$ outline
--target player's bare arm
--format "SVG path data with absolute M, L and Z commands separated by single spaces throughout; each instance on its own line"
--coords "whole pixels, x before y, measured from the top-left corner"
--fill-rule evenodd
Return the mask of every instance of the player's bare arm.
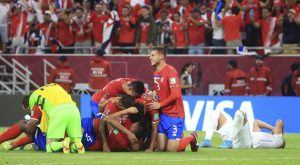
M 99 127 L 100 138 L 102 142 L 103 152 L 110 152 L 110 149 L 108 145 L 105 133 L 105 128 L 106 124 L 105 120 L 101 119 L 103 120 L 100 120 Z

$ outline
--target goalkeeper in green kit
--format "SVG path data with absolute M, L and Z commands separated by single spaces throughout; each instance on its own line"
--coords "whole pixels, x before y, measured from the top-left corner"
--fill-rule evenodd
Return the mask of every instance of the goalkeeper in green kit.
M 36 125 L 40 124 L 40 128 L 42 132 L 47 134 L 47 139 L 46 152 L 54 152 L 59 151 L 63 148 L 64 153 L 70 153 L 70 148 L 75 149 L 80 153 L 84 153 L 85 151 L 84 147 L 81 142 L 82 133 L 81 128 L 81 121 L 80 114 L 75 102 L 74 102 L 69 94 L 61 87 L 57 84 L 53 83 L 42 87 L 34 91 L 29 97 L 24 97 L 28 99 L 24 101 L 24 108 L 28 108 L 32 112 L 32 116 L 36 116 L 35 113 L 40 113 L 40 119 L 37 121 L 36 117 L 29 120 L 26 127 L 26 132 L 30 133 L 34 132 Z M 27 106 L 26 103 L 30 103 Z

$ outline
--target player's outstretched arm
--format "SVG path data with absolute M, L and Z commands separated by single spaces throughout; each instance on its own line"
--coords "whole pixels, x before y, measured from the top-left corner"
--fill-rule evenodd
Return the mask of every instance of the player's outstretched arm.
M 105 133 L 105 128 L 106 124 L 105 120 L 101 119 L 103 120 L 100 120 L 99 127 L 100 137 L 103 147 L 103 152 L 110 152 L 110 149 L 107 143 L 107 141 Z
M 152 122 L 152 128 L 151 132 L 150 143 L 149 148 L 144 151 L 146 152 L 152 152 L 154 148 L 154 145 L 157 139 L 157 130 L 158 122 Z

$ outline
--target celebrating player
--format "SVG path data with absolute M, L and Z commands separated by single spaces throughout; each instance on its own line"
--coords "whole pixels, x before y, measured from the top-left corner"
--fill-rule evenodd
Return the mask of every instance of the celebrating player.
M 150 54 L 150 58 L 151 64 L 156 70 L 154 73 L 155 92 L 157 93 L 158 98 L 158 102 L 149 103 L 148 105 L 149 109 L 161 109 L 160 120 L 158 127 L 158 149 L 162 151 L 180 151 L 184 150 L 186 146 L 190 143 L 192 151 L 198 151 L 197 142 L 197 135 L 194 131 L 190 136 L 185 138 L 181 138 L 183 133 L 184 123 L 184 119 L 185 117 L 183 104 L 180 83 L 179 78 L 176 69 L 166 63 L 166 52 L 165 48 L 157 46 L 159 47 L 153 47 Z
M 94 117 L 99 118 L 102 114 L 99 112 L 103 112 L 104 108 L 109 101 L 109 98 L 114 97 L 116 97 L 122 94 L 127 94 L 133 97 L 137 97 L 143 94 L 145 90 L 143 82 L 134 80 L 135 79 L 127 78 L 118 78 L 120 79 L 113 80 L 108 83 L 105 87 L 97 92 L 92 96 L 90 104 Z
M 36 112 L 35 109 L 40 109 L 42 113 L 42 117 L 40 123 L 41 130 L 47 133 L 47 140 L 46 151 L 49 152 L 59 151 L 63 147 L 64 153 L 70 153 L 70 142 L 76 146 L 78 153 L 84 153 L 85 150 L 81 142 L 81 137 L 82 137 L 80 116 L 79 111 L 75 103 L 72 99 L 70 95 L 61 87 L 57 84 L 53 83 L 42 87 L 36 90 L 32 93 L 27 101 L 24 101 L 25 105 L 23 106 L 28 108 L 32 111 Z M 35 129 L 35 126 L 40 122 L 31 118 L 27 124 L 26 132 L 33 133 Z M 64 147 L 60 141 L 65 137 L 65 132 L 68 137 L 64 141 Z

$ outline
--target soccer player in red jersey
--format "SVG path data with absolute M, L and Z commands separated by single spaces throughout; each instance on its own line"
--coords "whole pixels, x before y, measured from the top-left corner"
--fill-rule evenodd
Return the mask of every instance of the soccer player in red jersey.
M 150 120 L 151 120 L 151 133 L 149 137 L 150 137 L 149 145 L 145 151 L 146 152 L 151 152 L 156 149 L 157 129 L 158 124 L 159 120 L 159 114 L 158 110 L 146 108 L 146 114 L 145 114 L 147 119 Z M 143 104 L 146 107 L 148 103 L 158 102 L 154 99 L 153 95 L 153 92 L 149 90 L 146 90 L 146 91 L 141 97 L 136 99 L 136 102 L 139 103 Z
M 150 56 L 151 65 L 156 69 L 153 76 L 154 80 L 155 87 L 155 91 L 158 97 L 158 102 L 149 103 L 148 106 L 149 109 L 161 109 L 160 120 L 158 127 L 158 138 L 157 136 L 158 144 L 158 149 L 162 151 L 172 151 L 172 152 L 184 150 L 186 146 L 190 143 L 192 151 L 198 151 L 197 142 L 197 135 L 195 131 L 189 136 L 185 138 L 181 138 L 183 133 L 185 115 L 184 110 L 181 91 L 180 83 L 178 74 L 175 68 L 170 65 L 166 64 L 166 50 L 162 47 L 158 46 L 152 48 Z
M 122 94 L 127 94 L 134 97 L 137 97 L 143 94 L 145 90 L 144 85 L 144 83 L 140 81 L 137 81 L 131 78 L 121 78 L 110 81 L 103 89 L 102 89 L 97 92 L 92 96 L 90 104 L 91 106 L 92 111 L 95 117 L 97 118 L 97 116 L 102 115 L 98 112 L 102 112 L 111 97 L 116 97 Z

